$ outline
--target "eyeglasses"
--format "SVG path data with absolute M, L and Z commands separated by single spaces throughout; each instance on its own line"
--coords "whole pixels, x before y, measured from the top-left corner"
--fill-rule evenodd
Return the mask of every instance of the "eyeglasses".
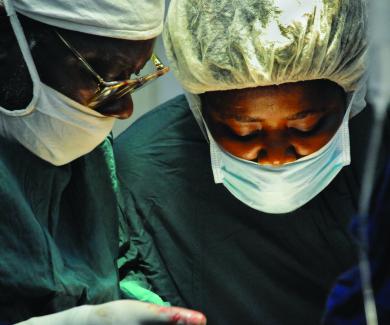
M 75 48 L 57 31 L 55 31 L 58 36 L 61 40 L 72 52 L 83 65 L 87 71 L 91 73 L 97 81 L 98 85 L 97 89 L 93 97 L 88 101 L 87 106 L 95 110 L 111 101 L 116 100 L 122 97 L 133 93 L 150 82 L 169 72 L 169 67 L 165 66 L 155 54 L 153 53 L 150 59 L 156 70 L 153 72 L 141 77 L 135 79 L 131 79 L 116 81 L 105 81 L 89 64 Z

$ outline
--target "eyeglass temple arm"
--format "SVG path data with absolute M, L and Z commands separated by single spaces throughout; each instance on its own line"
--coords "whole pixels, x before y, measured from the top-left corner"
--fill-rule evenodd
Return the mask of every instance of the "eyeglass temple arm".
M 165 66 L 162 63 L 161 66 L 157 68 L 157 72 L 149 75 L 132 80 L 129 80 L 128 83 L 129 87 L 119 91 L 117 94 L 118 97 L 121 97 L 127 94 L 132 92 L 134 90 L 141 87 L 147 82 L 155 79 L 169 71 L 169 67 Z
M 86 69 L 95 76 L 96 79 L 98 80 L 99 84 L 103 84 L 104 83 L 104 79 L 97 73 L 95 71 L 81 55 L 78 51 L 69 44 L 58 31 L 55 31 L 56 34 L 72 53 L 76 56 L 79 61 L 81 61 Z

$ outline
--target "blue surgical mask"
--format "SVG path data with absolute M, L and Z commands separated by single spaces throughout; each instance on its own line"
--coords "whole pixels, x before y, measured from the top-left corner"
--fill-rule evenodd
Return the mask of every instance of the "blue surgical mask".
M 304 205 L 322 191 L 333 180 L 343 167 L 350 164 L 349 119 L 351 108 L 355 99 L 355 93 L 350 100 L 345 116 L 338 130 L 329 142 L 323 147 L 314 153 L 287 164 L 278 167 L 261 165 L 251 161 L 241 159 L 232 155 L 221 148 L 213 138 L 200 114 L 200 106 L 195 97 L 187 96 L 190 100 L 190 105 L 195 116 L 209 141 L 212 167 L 215 183 L 222 184 L 239 200 L 250 207 L 263 212 L 277 214 L 291 212 Z

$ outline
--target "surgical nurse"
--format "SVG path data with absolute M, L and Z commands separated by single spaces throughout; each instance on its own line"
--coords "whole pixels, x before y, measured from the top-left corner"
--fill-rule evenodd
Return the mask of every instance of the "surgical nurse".
M 118 187 L 111 141 L 107 138 L 116 118 L 125 118 L 131 115 L 133 108 L 130 94 L 140 86 L 164 74 L 167 70 L 152 53 L 155 38 L 161 33 L 164 8 L 164 1 L 111 1 L 1 0 L 0 5 L 0 257 L 0 323 L 45 324 L 140 324 L 146 322 L 170 323 L 180 320 L 193 324 L 204 323 L 204 316 L 186 310 L 158 306 L 119 298 L 133 298 L 163 304 L 162 300 L 151 293 L 145 298 L 148 288 L 142 286 L 140 277 L 135 281 L 122 282 L 133 269 L 117 267 L 117 260 L 126 261 L 127 247 L 120 248 L 119 230 L 121 219 L 118 207 Z M 135 76 L 150 58 L 155 65 L 155 71 L 145 76 Z
M 209 324 L 320 324 L 327 296 L 338 275 L 356 262 L 355 242 L 347 228 L 351 217 L 356 211 L 361 177 L 370 125 L 370 113 L 365 108 L 365 83 L 367 40 L 366 1 L 334 0 L 284 1 L 280 0 L 222 1 L 173 0 L 170 4 L 164 35 L 165 45 L 173 72 L 185 90 L 186 96 L 181 95 L 162 105 L 142 118 L 119 138 L 115 145 L 119 178 L 125 199 L 124 209 L 133 235 L 133 247 L 137 247 L 137 260 L 155 291 L 175 304 L 199 309 L 207 315 Z

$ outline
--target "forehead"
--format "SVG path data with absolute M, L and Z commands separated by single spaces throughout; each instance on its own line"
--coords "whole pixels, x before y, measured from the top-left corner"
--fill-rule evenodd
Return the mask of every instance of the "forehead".
M 290 114 L 305 110 L 320 110 L 329 106 L 344 105 L 345 99 L 345 94 L 342 88 L 333 82 L 325 80 L 308 81 L 293 83 L 288 83 L 280 85 L 226 91 L 212 92 L 204 94 L 202 98 L 211 109 L 223 113 L 227 112 L 238 115 L 256 114 L 259 115 L 279 115 L 285 112 Z

